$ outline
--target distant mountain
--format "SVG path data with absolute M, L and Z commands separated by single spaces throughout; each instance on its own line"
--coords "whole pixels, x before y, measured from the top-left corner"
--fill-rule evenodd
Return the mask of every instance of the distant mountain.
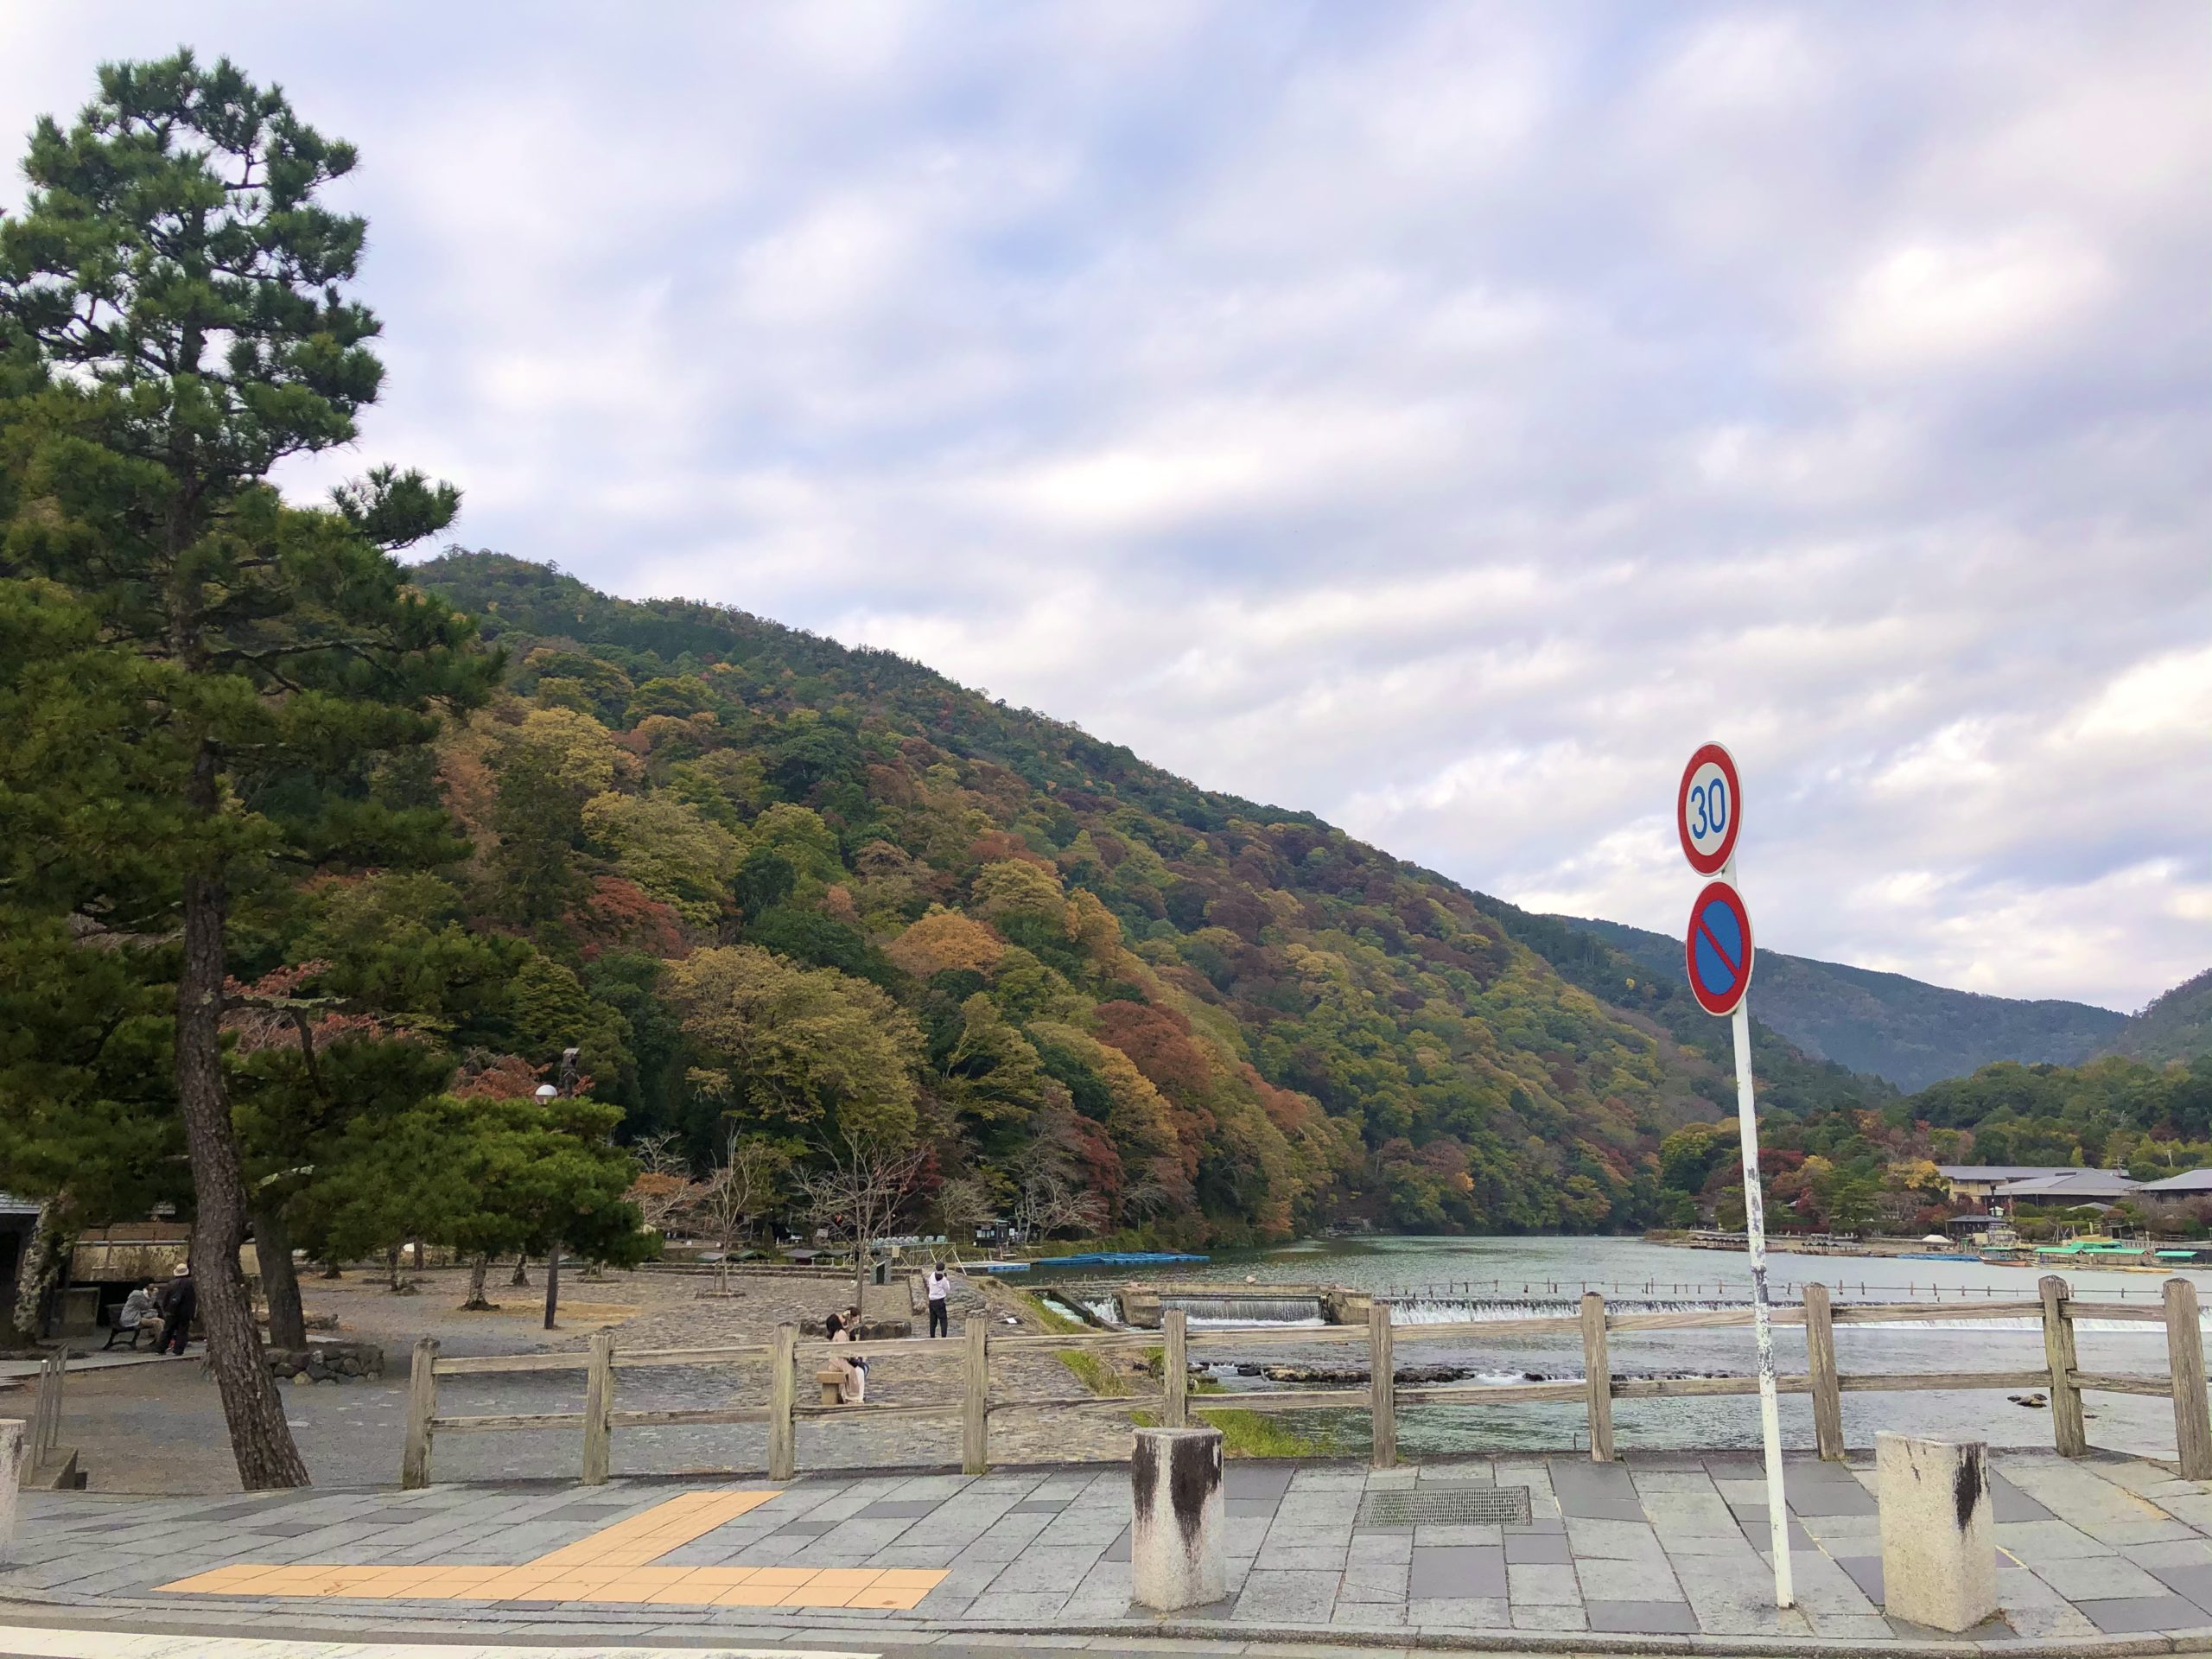
M 2124 1047 L 2127 1030 L 2145 1025 L 2145 1043 L 2185 1042 L 2191 1030 L 2200 1050 L 2212 1017 L 2212 973 L 2169 993 L 2133 1021 L 2118 1012 L 2075 1001 L 2003 998 L 1942 988 L 1901 976 L 1761 950 L 1751 1000 L 1758 1019 L 1807 1054 L 1880 1077 L 1910 1092 L 2000 1060 L 2074 1065 L 2114 1048 L 2150 1058 L 2150 1050 Z M 1567 925 L 1592 934 L 1673 983 L 1684 979 L 1682 946 L 1670 936 L 1603 920 L 1561 918 Z
M 1727 1116 L 1734 1098 L 1726 1027 L 1699 1014 L 1685 989 L 1586 933 L 1486 897 L 1357 842 L 1309 814 L 1205 791 L 1074 727 L 994 701 L 891 652 L 854 649 L 722 606 L 613 599 L 543 564 L 458 549 L 416 568 L 416 579 L 471 612 L 512 664 L 504 696 L 441 753 L 445 798 L 484 855 L 482 887 L 542 868 L 569 908 L 534 925 L 541 950 L 563 956 L 607 1039 L 608 1088 L 636 1135 L 672 1129 L 711 1152 L 732 1099 L 757 1085 L 721 1032 L 738 993 L 700 988 L 700 976 L 749 974 L 868 1018 L 913 1052 L 916 1123 L 939 1178 L 998 1205 L 1066 1185 L 1096 1202 L 1084 1224 L 1166 1239 L 1267 1238 L 1351 1220 L 1416 1232 L 1636 1229 L 1694 1210 L 1689 1192 L 1666 1189 L 1658 1151 L 1673 1130 Z M 1753 1033 L 1764 1106 L 1787 1118 L 1888 1102 L 1889 1085 L 1805 1056 L 1762 1026 Z M 563 779 L 590 771 L 600 791 L 576 806 Z
M 2124 1025 L 2111 1048 L 2120 1054 L 2155 1063 L 2184 1061 L 2212 1051 L 2212 969 L 2208 969 L 2158 996 Z

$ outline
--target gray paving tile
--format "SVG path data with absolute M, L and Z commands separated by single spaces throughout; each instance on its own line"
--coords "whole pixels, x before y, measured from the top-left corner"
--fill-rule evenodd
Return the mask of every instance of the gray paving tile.
M 1509 1532 L 1502 1541 L 1508 1565 L 1549 1565 L 1571 1564 L 1573 1557 L 1567 1538 L 1562 1535 L 1528 1535 Z
M 1882 1558 L 1878 1554 L 1871 1556 L 1834 1556 L 1837 1567 L 1841 1568 L 1870 1601 L 1879 1606 L 1885 1600 Z
M 1993 1520 L 1998 1523 L 2056 1519 L 2051 1511 L 2002 1475 L 1992 1470 Z
M 1408 1597 L 1409 1568 L 1406 1564 L 1357 1563 L 1346 1566 L 1342 1573 L 1338 1592 L 1338 1602 L 1385 1602 L 1402 1608 Z
M 1423 1547 L 1417 1541 L 1412 1553 L 1408 1594 L 1412 1599 L 1503 1597 L 1509 1592 L 1503 1547 L 1461 1546 Z
M 1516 1606 L 1543 1605 L 1580 1606 L 1584 1597 L 1575 1568 L 1571 1565 L 1540 1564 L 1507 1566 L 1510 1599 Z
M 2094 1599 L 2076 1602 L 2075 1608 L 2102 1632 L 2108 1635 L 2179 1630 L 2205 1624 L 2206 1613 L 2191 1600 L 2168 1593 L 2152 1596 Z
M 1587 1614 L 1580 1605 L 1525 1605 L 1516 1602 L 1511 1608 L 1513 1628 L 1521 1630 L 1567 1631 L 1580 1632 L 1588 1630 Z
M 869 1504 L 857 1512 L 858 1517 L 862 1519 L 917 1518 L 934 1514 L 943 1507 L 939 1500 L 931 1499 L 884 1500 Z
M 1236 1599 L 1233 1618 L 1244 1622 L 1327 1623 L 1334 1604 L 1337 1580 L 1334 1574 L 1296 1572 L 1262 1571 L 1256 1568 L 1249 1573 Z
M 1632 1602 L 1683 1599 L 1683 1593 L 1670 1567 L 1645 1561 L 1585 1558 L 1574 1563 L 1584 1600 Z
M 1406 1623 L 1415 1626 L 1491 1630 L 1510 1628 L 1510 1607 L 1504 1596 L 1484 1597 L 1415 1598 L 1408 1603 Z
M 1700 1629 L 1698 1617 L 1685 1602 L 1658 1600 L 1605 1601 L 1591 1600 L 1585 1602 L 1589 1630 L 1594 1632 L 1639 1634 L 1698 1634 Z
M 2035 1573 L 2063 1597 L 2088 1611 L 2088 1604 L 2098 1599 L 2138 1599 L 2168 1594 L 2168 1588 L 2146 1571 L 2119 1557 L 2082 1557 L 2036 1563 Z

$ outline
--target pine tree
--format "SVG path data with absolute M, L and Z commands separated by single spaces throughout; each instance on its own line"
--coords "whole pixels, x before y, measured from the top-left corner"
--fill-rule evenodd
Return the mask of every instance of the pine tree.
M 248 1203 L 222 1061 L 229 916 L 235 897 L 277 869 L 383 861 L 442 837 L 439 814 L 382 803 L 367 782 L 376 756 L 429 741 L 439 706 L 480 702 L 499 665 L 474 650 L 471 624 L 410 588 L 391 554 L 451 521 L 458 493 L 413 474 L 383 467 L 315 511 L 288 504 L 267 480 L 281 461 L 347 442 L 381 382 L 373 314 L 344 295 L 363 249 L 364 220 L 327 210 L 317 194 L 355 165 L 355 151 L 302 124 L 280 91 L 257 87 L 226 60 L 205 67 L 183 51 L 161 62 L 104 67 L 98 96 L 67 131 L 49 118 L 35 126 L 24 171 L 33 188 L 22 216 L 0 222 L 0 340 L 16 354 L 17 394 L 0 430 L 7 512 L 0 578 L 48 623 L 42 652 L 0 670 L 76 741 L 46 774 L 0 778 L 0 812 L 36 838 L 10 892 L 120 942 L 174 938 L 174 1083 L 194 1187 L 194 1259 L 200 1310 L 242 1482 L 248 1490 L 305 1484 L 307 1476 L 263 1363 L 238 1260 Z

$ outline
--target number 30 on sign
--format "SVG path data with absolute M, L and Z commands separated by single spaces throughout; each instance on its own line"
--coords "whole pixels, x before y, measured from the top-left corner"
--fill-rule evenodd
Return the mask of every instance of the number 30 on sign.
M 1700 874 L 1710 876 L 1720 874 L 1732 855 L 1741 819 L 1741 794 L 1736 766 L 1727 750 L 1718 743 L 1707 743 L 1693 754 L 1683 773 L 1678 796 L 1678 828 L 1681 846 L 1688 862 Z

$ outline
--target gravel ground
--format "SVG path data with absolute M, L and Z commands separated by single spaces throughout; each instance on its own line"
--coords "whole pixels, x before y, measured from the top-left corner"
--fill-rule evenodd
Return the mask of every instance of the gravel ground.
M 849 1281 L 828 1277 L 741 1276 L 735 1297 L 712 1295 L 710 1276 L 658 1271 L 563 1275 L 560 1330 L 542 1331 L 543 1276 L 534 1267 L 531 1289 L 511 1288 L 493 1274 L 494 1313 L 464 1313 L 465 1270 L 416 1274 L 417 1294 L 394 1296 L 375 1272 L 303 1284 L 308 1313 L 336 1314 L 339 1338 L 381 1342 L 388 1354 L 386 1376 L 357 1382 L 280 1386 L 296 1437 L 318 1486 L 385 1485 L 397 1480 L 410 1355 L 417 1338 L 434 1335 L 449 1357 L 582 1349 L 596 1330 L 613 1330 L 620 1351 L 766 1344 L 783 1321 L 815 1319 L 849 1300 Z M 218 1395 L 194 1347 L 190 1357 L 71 1375 L 65 1396 L 63 1443 L 76 1446 L 96 1491 L 202 1493 L 238 1490 Z M 801 1468 L 957 1464 L 958 1424 L 871 1421 L 863 1414 L 798 1426 Z M 617 1473 L 669 1475 L 757 1470 L 766 1464 L 764 1425 L 625 1429 L 613 1440 Z M 581 1452 L 577 1435 L 564 1430 L 443 1435 L 435 1446 L 434 1473 L 440 1481 L 574 1478 Z M 994 1461 L 1028 1463 L 1125 1456 L 1130 1407 L 1104 1402 L 1080 1414 L 1010 1412 L 992 1423 Z M 618 1377 L 618 1406 L 631 1410 L 766 1401 L 765 1359 L 724 1366 L 626 1370 Z M 582 1406 L 582 1370 L 448 1379 L 441 1387 L 442 1414 L 575 1411 Z M 957 1397 L 960 1346 L 956 1339 L 924 1356 L 885 1357 L 872 1367 L 870 1401 L 896 1405 Z M 995 1398 L 1066 1398 L 1082 1389 L 1050 1351 L 1026 1351 L 994 1361 Z M 996 1287 L 957 1281 L 954 1321 L 986 1308 L 1004 1330 L 1038 1328 L 1027 1306 Z M 870 1289 L 869 1318 L 909 1317 L 904 1281 Z

